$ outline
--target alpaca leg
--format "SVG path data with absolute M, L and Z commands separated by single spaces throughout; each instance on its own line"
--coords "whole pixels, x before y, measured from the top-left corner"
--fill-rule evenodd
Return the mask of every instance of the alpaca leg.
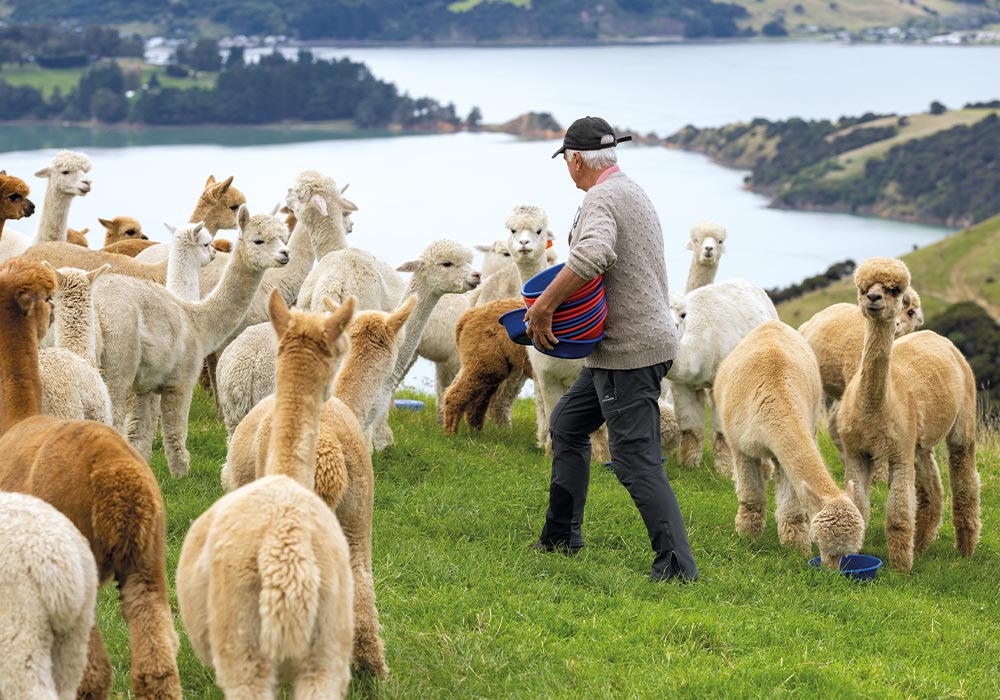
M 374 423 L 373 438 L 373 444 L 375 451 L 380 452 L 395 443 L 394 436 L 388 421 L 388 411 Z
M 490 403 L 491 396 L 494 395 L 493 391 L 496 387 L 490 387 L 470 397 L 470 402 L 466 409 L 466 419 L 470 429 L 477 430 L 482 430 L 486 420 Z
M 161 395 L 161 405 L 163 425 L 163 442 L 168 465 L 172 474 L 179 477 L 186 476 L 190 461 L 190 455 L 186 447 L 186 441 L 188 426 L 188 419 L 192 397 L 193 386 L 176 388 L 172 387 L 164 390 Z
M 221 419 L 223 415 L 222 409 L 218 399 L 220 395 L 217 377 L 217 366 L 219 356 L 224 349 L 219 347 L 219 350 L 208 355 L 204 361 L 204 367 L 208 376 L 210 389 L 216 405 L 217 411 L 217 416 Z
M 344 664 L 342 671 L 340 665 L 331 663 L 338 656 L 325 658 L 318 663 L 311 662 L 300 670 L 295 680 L 293 700 L 339 700 L 345 696 L 350 682 L 350 664 Z
M 840 402 L 836 400 L 831 403 L 828 409 L 827 413 L 828 433 L 837 450 L 841 457 L 841 461 L 844 462 L 844 449 L 837 425 L 837 419 L 840 406 Z
M 110 695 L 113 674 L 112 666 L 99 630 L 95 622 L 90 631 L 88 643 L 87 658 L 83 676 L 78 688 L 76 696 L 78 700 L 106 700 Z
M 130 397 L 131 393 L 131 377 L 108 376 L 106 381 L 112 406 L 113 427 L 124 436 L 128 430 L 128 418 L 132 406 Z
M 854 500 L 862 516 L 867 530 L 870 514 L 870 504 L 871 488 L 873 472 L 871 459 L 855 454 L 845 454 L 845 481 L 855 481 Z
M 456 379 L 445 393 L 443 400 L 443 431 L 445 436 L 454 436 L 457 432 L 467 404 L 474 390 L 465 379 L 461 371 Z
M 981 526 L 980 515 L 980 480 L 975 461 L 975 443 L 974 438 L 964 443 L 948 443 L 950 484 L 952 495 L 952 516 L 956 540 L 956 547 L 963 556 L 971 556 L 974 552 L 979 539 Z
M 607 427 L 606 424 L 591 434 L 590 438 L 591 446 L 591 457 L 592 461 L 603 463 L 611 461 L 611 456 L 609 446 L 609 441 Z
M 674 407 L 680 433 L 680 440 L 678 452 L 678 459 L 681 465 L 688 468 L 696 468 L 701 462 L 705 437 L 704 433 L 705 423 L 704 405 L 696 391 L 685 385 L 672 383 L 671 387 L 674 397 Z
M 537 446 L 545 451 L 546 456 L 552 456 L 552 447 L 551 438 L 549 434 L 549 427 L 548 412 L 545 405 L 545 398 L 543 393 L 540 388 L 538 380 L 535 380 L 535 397 L 536 419 L 536 440 Z
M 385 662 L 383 642 L 380 635 L 380 627 L 375 600 L 375 594 L 371 569 L 371 531 L 363 533 L 355 530 L 351 519 L 344 516 L 341 520 L 349 546 L 350 562 L 354 584 L 354 599 L 353 603 L 354 629 L 353 666 L 357 669 L 369 672 L 380 678 L 387 677 L 389 669 Z
M 714 396 L 710 390 L 704 391 L 710 409 L 713 434 L 712 446 L 716 471 L 727 478 L 733 478 L 733 455 L 721 428 L 721 419 L 715 403 Z
M 59 700 L 72 700 L 77 697 L 77 690 L 80 686 L 87 662 L 86 650 L 92 627 L 86 624 L 86 616 L 82 612 L 74 624 L 63 630 L 54 634 L 52 646 L 52 675 Z
M 926 550 L 937 537 L 943 506 L 943 488 L 938 467 L 932 450 L 926 449 L 917 452 L 915 466 L 916 504 L 916 514 L 914 544 L 914 550 L 917 555 Z
M 806 557 L 812 553 L 808 535 L 808 518 L 805 510 L 802 506 L 791 479 L 786 474 L 779 464 L 774 471 L 776 508 L 775 516 L 780 544 L 787 546 L 796 546 Z
M 439 423 L 443 423 L 444 412 L 443 408 L 444 404 L 444 397 L 447 390 L 454 381 L 461 366 L 459 362 L 435 362 L 435 379 L 436 401 L 437 419 Z
M 134 395 L 131 402 L 132 406 L 132 412 L 128 422 L 128 431 L 127 438 L 129 442 L 143 457 L 146 462 L 150 461 L 156 421 L 156 416 L 153 411 L 154 397 L 158 400 L 158 395 L 149 393 L 140 395 Z
M 131 674 L 131 686 L 135 697 L 151 700 L 180 700 L 182 695 L 176 658 L 179 644 L 168 600 L 164 565 L 162 561 L 149 562 L 138 570 L 123 577 L 119 575 L 121 609 L 127 625 L 132 659 Z M 150 548 L 146 558 L 152 559 L 154 551 L 163 551 L 162 546 Z
M 519 369 L 515 368 L 508 377 L 500 385 L 490 402 L 486 417 L 488 422 L 504 427 L 510 427 L 512 423 L 512 408 L 527 378 Z
M 902 461 L 890 462 L 890 488 L 885 507 L 886 515 L 886 536 L 891 566 L 902 573 L 909 573 L 912 567 L 914 542 L 914 529 L 916 510 L 914 465 L 912 456 Z
M 766 509 L 767 505 L 766 482 L 763 477 L 763 470 L 759 461 L 741 453 L 735 454 L 736 474 L 735 484 L 739 505 L 735 521 L 737 533 L 755 538 L 759 537 L 763 532 L 766 521 Z

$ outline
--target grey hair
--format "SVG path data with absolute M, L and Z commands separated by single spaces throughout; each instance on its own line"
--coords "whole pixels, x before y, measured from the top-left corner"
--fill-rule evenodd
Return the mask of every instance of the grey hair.
M 577 151 L 570 149 L 565 150 L 565 157 L 567 161 L 572 160 L 574 153 L 579 153 L 585 166 L 590 169 L 597 170 L 603 170 L 617 164 L 617 156 L 616 147 L 612 146 L 613 147 L 590 151 Z M 601 143 L 604 144 L 614 143 L 615 136 L 606 133 L 602 138 Z

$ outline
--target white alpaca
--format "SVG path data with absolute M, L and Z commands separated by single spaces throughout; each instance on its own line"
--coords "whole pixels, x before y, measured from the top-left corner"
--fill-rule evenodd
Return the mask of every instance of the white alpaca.
M 678 346 L 675 360 L 668 373 L 680 435 L 679 460 L 684 466 L 695 467 L 700 463 L 704 441 L 705 413 L 699 390 L 712 388 L 719 365 L 738 343 L 759 324 L 767 320 L 776 320 L 778 315 L 771 300 L 761 288 L 745 280 L 736 279 L 701 287 L 683 296 L 670 295 L 671 311 L 678 329 Z M 717 411 L 712 411 L 716 469 L 727 477 L 732 475 L 732 458 L 722 433 Z
M 714 283 L 721 257 L 725 250 L 724 245 L 727 235 L 725 227 L 717 223 L 709 221 L 698 221 L 691 227 L 687 249 L 694 252 L 686 283 L 685 293 L 704 286 Z
M 83 154 L 65 150 L 55 155 L 50 165 L 36 172 L 34 176 L 49 179 L 36 236 L 35 242 L 66 241 L 69 210 L 74 197 L 87 195 L 91 189 L 91 181 L 87 174 L 92 166 L 90 160 Z
M 112 399 L 115 427 L 125 432 L 127 396 L 131 389 L 137 396 L 129 439 L 138 448 L 152 439 L 144 434 L 149 428 L 153 393 L 161 395 L 165 452 L 169 467 L 179 477 L 187 472 L 189 455 L 185 447 L 188 415 L 194 386 L 205 356 L 219 347 L 240 323 L 262 280 L 265 270 L 288 263 L 288 251 L 282 239 L 287 230 L 278 218 L 265 215 L 252 216 L 242 205 L 238 220 L 239 236 L 223 277 L 216 289 L 204 300 L 194 303 L 182 300 L 155 283 L 116 275 L 105 275 L 94 288 L 95 305 L 99 322 L 98 353 Z
M 95 616 L 97 583 L 97 569 L 88 542 L 67 517 L 46 502 L 26 494 L 0 492 L 0 631 L 0 698 L 7 700 L 74 700 L 86 665 L 89 639 Z

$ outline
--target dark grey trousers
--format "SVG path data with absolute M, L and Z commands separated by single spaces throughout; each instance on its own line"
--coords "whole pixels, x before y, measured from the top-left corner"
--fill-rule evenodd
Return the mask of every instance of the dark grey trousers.
M 656 579 L 684 578 L 693 580 L 698 576 L 679 506 L 662 466 L 658 399 L 662 380 L 670 366 L 669 362 L 632 370 L 583 369 L 574 384 L 562 397 L 550 415 L 550 429 L 553 445 L 553 460 L 549 502 L 541 543 L 576 550 L 584 545 L 581 531 L 590 473 L 590 434 L 607 422 L 613 470 L 634 501 L 646 526 L 655 556 L 650 577 Z

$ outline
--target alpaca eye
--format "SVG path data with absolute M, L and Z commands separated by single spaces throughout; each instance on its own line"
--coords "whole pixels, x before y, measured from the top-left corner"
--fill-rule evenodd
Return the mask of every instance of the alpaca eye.
M 682 313 L 679 315 L 680 319 L 685 319 L 686 317 L 686 312 Z
M 503 253 L 504 257 L 510 257 L 511 254 L 509 252 L 505 252 Z
M 442 265 L 447 268 L 453 266 L 453 263 L 449 261 L 445 261 L 447 262 L 443 262 Z
M 64 170 L 60 172 L 62 173 L 60 174 L 64 175 L 68 175 L 70 171 L 68 170 Z
M 898 296 L 901 290 L 897 287 L 892 287 L 887 290 L 890 295 L 894 296 Z
M 261 245 L 265 242 L 264 241 L 259 239 L 253 241 L 255 245 Z
M 228 208 L 233 211 L 238 211 L 239 207 L 239 205 L 233 205 Z
M 516 229 L 515 228 L 511 228 L 510 230 L 512 234 L 514 234 L 516 233 Z
M 21 195 L 17 194 L 13 194 L 9 196 L 9 200 L 13 202 L 15 202 L 21 199 Z
M 540 235 L 543 232 L 541 231 L 543 230 L 539 229 L 535 232 Z
M 136 231 L 132 229 L 130 229 L 125 232 L 125 234 L 128 236 L 132 236 L 136 235 Z
M 911 309 L 911 310 L 908 311 L 908 316 L 912 318 L 915 314 L 915 311 Z

